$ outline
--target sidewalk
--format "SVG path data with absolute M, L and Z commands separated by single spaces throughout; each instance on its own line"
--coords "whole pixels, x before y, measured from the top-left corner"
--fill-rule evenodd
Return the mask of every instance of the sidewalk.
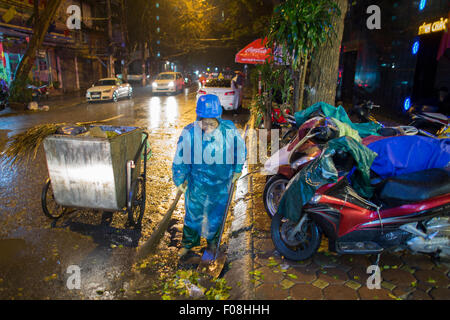
M 239 279 L 234 281 L 246 286 L 250 289 L 239 292 L 244 295 L 236 298 L 243 299 L 282 300 L 330 300 L 334 299 L 345 300 L 413 300 L 450 299 L 450 263 L 435 263 L 426 255 L 413 255 L 406 251 L 395 253 L 385 252 L 381 256 L 379 265 L 381 269 L 382 288 L 370 290 L 366 285 L 369 275 L 366 268 L 375 263 L 376 256 L 364 255 L 339 255 L 328 252 L 328 240 L 324 238 L 317 254 L 312 258 L 300 263 L 287 260 L 277 252 L 271 239 L 270 230 L 271 221 L 264 209 L 263 198 L 263 190 L 267 178 L 259 173 L 260 166 L 250 166 L 247 171 L 252 173 L 247 178 L 248 191 L 247 196 L 241 200 L 240 206 L 246 206 L 245 215 L 240 217 L 238 235 L 236 243 L 245 244 L 246 248 L 240 249 L 241 255 L 245 252 L 247 260 L 242 257 L 237 260 L 239 264 L 235 271 L 234 261 L 230 272 Z M 231 251 L 233 247 L 230 241 Z
M 50 111 L 59 109 L 64 108 L 72 107 L 76 106 L 85 102 L 85 96 L 80 92 L 76 93 L 73 93 L 51 97 L 47 100 L 43 99 L 39 102 L 39 106 L 43 106 L 47 105 L 50 109 Z M 0 112 L 0 117 L 16 116 L 22 114 L 30 114 L 44 112 L 46 111 L 40 111 L 20 110 L 12 109 L 8 107 Z

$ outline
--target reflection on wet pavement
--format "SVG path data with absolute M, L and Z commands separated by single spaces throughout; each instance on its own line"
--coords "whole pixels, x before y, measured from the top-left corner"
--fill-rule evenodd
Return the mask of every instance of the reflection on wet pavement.
M 153 155 L 148 164 L 147 177 L 147 203 L 141 231 L 125 227 L 127 216 L 120 213 L 109 214 L 91 210 L 74 210 L 55 223 L 44 216 L 41 206 L 41 191 L 48 174 L 42 147 L 37 158 L 27 166 L 21 165 L 11 168 L 4 161 L 0 161 L 0 299 L 104 299 L 141 298 L 134 288 L 145 284 L 152 285 L 177 268 L 176 254 L 180 240 L 184 213 L 182 198 L 173 216 L 174 222 L 163 238 L 158 256 L 153 259 L 150 266 L 135 266 L 134 256 L 137 247 L 147 240 L 175 197 L 176 191 L 171 179 L 171 166 L 177 140 L 182 128 L 195 120 L 195 92 L 185 93 L 175 96 L 152 96 L 146 88 L 138 90 L 133 100 L 125 100 L 114 103 L 81 104 L 75 107 L 55 109 L 48 112 L 27 114 L 0 118 L 0 151 L 4 148 L 7 137 L 39 124 L 48 123 L 70 123 L 100 120 L 121 116 L 107 123 L 109 125 L 139 126 L 147 129 Z M 81 290 L 69 290 L 66 285 L 68 278 L 67 268 L 74 265 L 81 267 Z M 225 114 L 224 118 L 234 120 L 241 129 L 249 114 L 239 115 Z M 147 292 L 146 298 L 160 298 L 162 294 Z

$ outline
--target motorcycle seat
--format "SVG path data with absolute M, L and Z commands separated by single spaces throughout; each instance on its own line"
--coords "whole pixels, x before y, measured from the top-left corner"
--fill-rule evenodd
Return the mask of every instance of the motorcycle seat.
M 378 184 L 375 191 L 378 199 L 386 206 L 391 207 L 400 206 L 405 204 L 423 201 L 432 198 L 450 193 L 450 167 L 442 168 L 430 169 L 422 171 L 405 174 L 389 178 Z

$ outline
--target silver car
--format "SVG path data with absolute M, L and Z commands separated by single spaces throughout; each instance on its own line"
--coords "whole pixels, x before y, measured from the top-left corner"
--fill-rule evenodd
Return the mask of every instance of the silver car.
M 133 90 L 129 83 L 124 83 L 121 79 L 115 78 L 105 78 L 97 81 L 92 87 L 88 89 L 86 94 L 86 98 L 88 102 L 101 101 L 110 101 L 117 102 L 121 98 L 127 97 L 125 98 L 131 99 Z

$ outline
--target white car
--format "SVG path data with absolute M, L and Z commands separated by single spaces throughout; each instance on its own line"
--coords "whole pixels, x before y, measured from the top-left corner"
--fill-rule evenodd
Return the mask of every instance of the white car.
M 160 73 L 152 84 L 152 93 L 177 93 L 182 91 L 184 87 L 184 79 L 181 74 L 182 73 L 176 72 L 164 72 Z
M 133 90 L 129 83 L 125 83 L 121 80 L 117 78 L 105 78 L 97 81 L 92 87 L 88 89 L 86 94 L 86 98 L 88 102 L 101 101 L 112 101 L 117 102 L 121 98 L 126 97 L 131 100 Z
M 226 112 L 230 110 L 237 111 L 242 104 L 242 90 L 236 86 L 234 82 L 230 80 L 224 79 L 221 80 L 213 79 L 207 81 L 204 87 L 200 88 L 197 93 L 197 99 L 203 95 L 210 94 L 217 95 L 223 108 Z

